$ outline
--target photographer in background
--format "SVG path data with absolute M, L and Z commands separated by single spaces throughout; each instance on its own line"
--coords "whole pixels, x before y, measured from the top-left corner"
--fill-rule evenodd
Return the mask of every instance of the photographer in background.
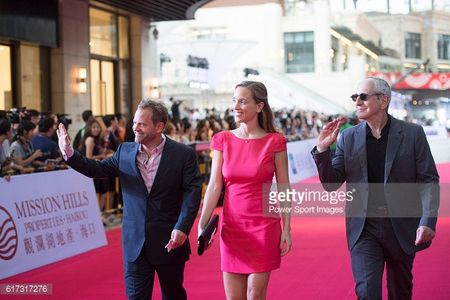
M 6 117 L 11 124 L 11 131 L 12 129 L 10 141 L 12 144 L 12 138 L 16 136 L 17 134 L 17 130 L 21 120 L 21 117 L 24 116 L 25 107 L 21 107 L 23 108 L 11 108 L 10 111 L 6 112 Z
M 73 124 L 72 123 L 72 119 L 68 118 L 68 114 L 57 114 L 57 118 L 58 122 L 56 123 L 62 123 L 66 129 L 67 130 L 69 129 L 69 125 Z M 57 142 L 57 139 L 56 140 Z
M 11 137 L 11 123 L 6 119 L 0 119 L 0 176 L 2 176 L 7 173 L 7 171 L 13 170 L 13 166 L 11 156 L 10 158 L 9 145 L 9 140 Z
M 40 112 L 34 109 L 28 109 L 24 111 L 25 115 L 22 118 L 22 120 L 29 120 L 37 127 L 41 119 L 41 115 Z
M 17 132 L 17 139 L 12 143 L 11 148 L 11 152 L 14 152 L 13 159 L 16 164 L 26 168 L 34 166 L 32 165 L 42 166 L 43 163 L 36 160 L 43 155 L 41 150 L 34 151 L 31 141 L 32 137 L 35 136 L 33 132 L 36 126 L 32 122 L 27 120 L 24 120 L 20 122 Z
M 34 109 L 26 109 L 25 107 L 21 107 L 23 108 L 20 111 L 20 117 L 21 121 L 24 120 L 28 120 L 32 122 L 35 126 L 34 134 L 38 134 L 37 127 L 41 119 L 41 115 L 40 112 Z
M 47 159 L 55 159 L 60 156 L 59 154 L 58 147 L 57 143 L 51 139 L 54 134 L 56 130 L 55 123 L 54 119 L 50 117 L 45 117 L 40 120 L 38 128 L 38 134 L 34 136 L 31 140 L 32 145 L 35 150 L 41 150 L 44 155 L 37 160 L 44 161 Z

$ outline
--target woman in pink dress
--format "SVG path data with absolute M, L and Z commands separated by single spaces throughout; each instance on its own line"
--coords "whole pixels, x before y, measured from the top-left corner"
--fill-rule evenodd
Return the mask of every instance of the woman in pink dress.
M 289 184 L 287 162 L 286 139 L 276 131 L 273 122 L 273 114 L 267 99 L 267 90 L 261 82 L 245 81 L 236 85 L 233 99 L 235 121 L 240 125 L 237 129 L 230 131 L 223 131 L 213 136 L 211 146 L 213 153 L 211 176 L 205 196 L 198 231 L 200 236 L 218 202 L 223 185 L 225 185 L 225 197 L 221 220 L 221 234 L 220 239 L 221 263 L 226 299 L 265 299 L 270 274 L 272 270 L 279 268 L 282 256 L 288 253 L 291 247 L 290 224 L 290 214 L 283 214 L 282 218 L 270 216 L 263 210 L 263 199 L 268 199 L 268 190 L 275 174 L 277 185 L 287 188 Z

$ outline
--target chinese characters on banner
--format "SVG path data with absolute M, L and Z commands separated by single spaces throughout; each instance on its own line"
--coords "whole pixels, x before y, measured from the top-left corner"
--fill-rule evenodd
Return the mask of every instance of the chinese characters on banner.
M 48 172 L 16 176 L 12 177 L 9 183 L 0 177 L 0 241 L 0 279 L 5 278 L 106 245 L 106 238 L 102 223 L 92 180 L 71 170 Z

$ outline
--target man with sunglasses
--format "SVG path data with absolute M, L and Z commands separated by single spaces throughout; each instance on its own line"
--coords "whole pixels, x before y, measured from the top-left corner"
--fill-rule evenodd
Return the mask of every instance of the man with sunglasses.
M 351 256 L 353 274 L 356 286 L 355 291 L 359 299 L 382 299 L 382 278 L 385 265 L 387 270 L 387 283 L 389 299 L 412 299 L 412 269 L 415 253 L 430 246 L 431 241 L 434 237 L 439 203 L 439 178 L 423 128 L 417 125 L 398 120 L 388 114 L 388 109 L 391 96 L 391 89 L 387 82 L 378 78 L 367 78 L 358 85 L 357 92 L 351 96 L 356 108 L 356 115 L 362 122 L 356 126 L 343 131 L 337 143 L 335 156 L 331 160 L 329 147 L 337 138 L 342 119 L 335 120 L 327 124 L 320 133 L 317 145 L 312 151 L 323 187 L 329 191 L 337 189 L 346 181 L 348 191 L 353 193 L 353 201 L 347 201 L 346 212 L 346 223 L 347 241 Z

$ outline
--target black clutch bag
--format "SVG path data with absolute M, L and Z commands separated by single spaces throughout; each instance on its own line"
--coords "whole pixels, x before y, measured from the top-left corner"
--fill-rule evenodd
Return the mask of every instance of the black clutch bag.
M 202 255 L 207 248 L 212 244 L 213 240 L 213 238 L 217 230 L 218 226 L 219 217 L 216 213 L 210 220 L 201 234 L 198 239 L 198 247 L 197 249 L 198 255 Z

